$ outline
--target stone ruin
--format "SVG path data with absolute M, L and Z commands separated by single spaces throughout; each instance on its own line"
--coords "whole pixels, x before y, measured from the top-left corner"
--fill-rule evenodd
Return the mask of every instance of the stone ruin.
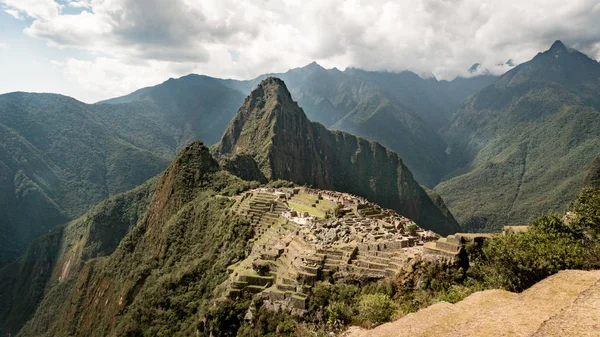
M 238 197 L 233 211 L 249 220 L 255 232 L 252 249 L 244 260 L 229 267 L 230 277 L 229 297 L 236 297 L 244 293 L 257 294 L 275 307 L 284 307 L 299 311 L 305 310 L 311 289 L 317 281 L 351 277 L 367 279 L 377 279 L 394 275 L 411 259 L 422 251 L 422 246 L 440 238 L 435 233 L 421 229 L 412 221 L 399 215 L 393 210 L 385 209 L 362 198 L 345 193 L 304 188 L 291 188 L 269 189 L 262 188 L 246 192 Z

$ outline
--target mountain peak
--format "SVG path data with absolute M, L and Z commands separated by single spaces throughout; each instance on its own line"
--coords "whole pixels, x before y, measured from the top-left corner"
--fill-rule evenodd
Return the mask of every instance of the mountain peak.
M 277 77 L 268 77 L 260 82 L 259 87 L 266 88 L 272 88 L 279 89 L 280 87 L 284 87 L 282 89 L 286 91 L 288 91 L 284 81 Z
M 315 61 L 312 61 L 312 62 L 301 68 L 304 69 L 310 70 L 317 69 L 325 69 Z
M 381 145 L 340 131 L 330 131 L 320 124 L 310 122 L 304 112 L 292 98 L 283 81 L 277 78 L 271 77 L 262 81 L 245 101 L 214 149 L 215 156 L 225 167 L 239 175 L 242 166 L 253 170 L 241 172 L 244 177 L 258 177 L 262 180 L 288 180 L 300 185 L 305 185 L 323 189 L 332 189 L 359 195 L 374 201 L 381 201 L 382 207 L 389 207 L 439 233 L 451 233 L 459 229 L 451 214 L 444 215 L 414 179 L 411 173 L 398 156 Z
M 560 40 L 556 40 L 552 45 L 549 50 L 549 51 L 553 52 L 557 52 L 568 51 L 566 47 Z
M 291 95 L 284 81 L 277 77 L 268 77 L 262 81 L 252 93 L 248 97 L 246 100 L 250 105 L 252 107 L 257 105 L 257 104 L 263 107 L 263 112 L 270 112 L 278 106 L 286 102 L 291 103 L 299 109 L 297 105 L 293 100 Z M 245 106 L 242 106 L 241 110 Z
M 216 156 L 225 155 L 232 155 L 248 152 L 264 153 L 264 149 L 270 146 L 272 137 L 284 129 L 308 124 L 309 122 L 303 111 L 293 99 L 285 84 L 281 79 L 274 77 L 267 77 L 248 96 L 227 128 L 220 142 L 215 149 Z M 263 164 L 260 159 L 258 164 Z M 263 162 L 268 159 L 262 158 Z

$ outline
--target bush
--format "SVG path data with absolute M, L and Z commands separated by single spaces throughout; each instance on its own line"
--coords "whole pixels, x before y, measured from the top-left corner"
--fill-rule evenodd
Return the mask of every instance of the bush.
M 358 314 L 356 318 L 357 323 L 363 327 L 370 328 L 389 321 L 394 317 L 398 309 L 397 305 L 392 301 L 390 297 L 384 294 L 369 294 L 360 296 L 358 304 Z
M 345 303 L 340 301 L 336 301 L 329 304 L 325 312 L 327 319 L 327 323 L 331 326 L 339 327 L 350 323 L 354 315 L 354 311 L 352 307 Z
M 488 242 L 483 249 L 485 255 L 489 260 L 489 264 L 483 267 L 486 271 L 486 281 L 493 287 L 498 287 L 513 291 L 522 291 L 543 279 L 564 269 L 588 269 L 592 266 L 590 256 L 590 245 L 584 243 L 581 238 L 581 233 L 576 226 L 569 226 L 555 215 L 545 215 L 533 221 L 528 232 L 496 238 Z

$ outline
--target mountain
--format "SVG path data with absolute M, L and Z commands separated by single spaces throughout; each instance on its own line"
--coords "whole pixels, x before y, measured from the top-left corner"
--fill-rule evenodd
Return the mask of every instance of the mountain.
M 135 146 L 97 118 L 94 107 L 64 96 L 48 94 L 10 93 L 0 96 L 0 202 L 0 265 L 13 260 L 21 254 L 30 241 L 49 231 L 55 226 L 80 215 L 91 206 L 110 196 L 134 187 L 160 172 L 168 164 L 168 160 L 148 150 Z
M 309 121 L 303 111 L 292 98 L 283 81 L 272 77 L 264 80 L 246 99 L 226 130 L 220 142 L 214 147 L 215 157 L 224 160 L 242 155 L 251 156 L 266 179 L 270 180 L 281 179 L 322 189 L 328 189 L 360 195 L 385 207 L 392 208 L 400 214 L 413 220 L 424 228 L 440 233 L 453 233 L 458 229 L 457 224 L 451 214 L 444 216 L 427 194 L 414 179 L 409 170 L 398 156 L 377 143 L 339 131 L 330 131 L 320 124 Z
M 304 67 L 292 69 L 284 73 L 262 75 L 251 81 L 222 80 L 224 84 L 247 94 L 263 80 L 269 77 L 278 77 L 284 81 L 293 96 L 304 109 L 309 119 L 318 122 L 331 129 L 345 131 L 378 142 L 399 154 L 419 182 L 431 187 L 435 186 L 445 173 L 446 144 L 436 131 L 448 122 L 449 118 L 465 98 L 492 82 L 495 76 L 477 76 L 469 78 L 457 78 L 452 81 L 438 81 L 434 78 L 424 79 L 414 73 L 407 71 L 398 73 L 366 71 L 350 67 L 343 72 L 335 68 L 327 70 L 314 62 Z
M 587 172 L 586 176 L 584 180 L 584 186 L 587 186 L 600 187 L 600 155 L 598 155 L 593 161 L 590 166 Z
M 558 40 L 546 51 L 537 55 L 530 61 L 519 65 L 500 77 L 491 85 L 469 98 L 456 113 L 451 123 L 440 132 L 448 144 L 448 174 L 435 189 L 444 199 L 459 221 L 468 230 L 493 230 L 509 224 L 520 224 L 543 212 L 563 210 L 579 191 L 588 165 L 600 150 L 600 64 L 578 51 L 567 48 Z
M 59 225 L 46 234 L 32 242 L 22 257 L 0 270 L 0 300 L 4 305 L 0 307 L 0 335 L 5 336 L 15 335 L 34 312 L 48 290 L 55 286 L 59 287 L 70 277 L 77 274 L 85 262 L 93 258 L 110 255 L 118 246 L 120 242 L 130 229 L 134 227 L 144 214 L 155 185 L 155 178 L 130 191 L 112 197 L 93 207 L 81 217 L 68 223 Z
M 244 257 L 252 232 L 251 227 L 228 212 L 234 201 L 227 196 L 248 188 L 251 184 L 221 170 L 205 145 L 195 142 L 183 149 L 164 173 L 136 189 L 103 202 L 78 219 L 56 229 L 53 233 L 41 238 L 29 249 L 24 257 L 0 270 L 0 295 L 3 302 L 1 320 L 4 336 L 16 333 L 24 322 L 29 321 L 19 332 L 19 336 L 65 336 L 150 335 L 191 335 L 199 327 L 200 313 L 211 311 L 215 304 L 209 301 L 227 276 L 225 267 Z
M 413 72 L 405 71 L 397 73 L 387 72 L 366 71 L 354 68 L 348 68 L 344 73 L 365 81 L 377 83 L 386 92 L 390 94 L 405 105 L 409 109 L 422 119 L 435 131 L 446 125 L 452 115 L 466 98 L 492 83 L 498 77 L 491 75 L 482 75 L 466 78 L 458 77 L 451 81 L 439 81 L 433 77 L 423 78 Z
M 0 209 L 0 265 L 13 260 L 21 254 L 29 242 L 52 229 L 56 225 L 78 217 L 91 206 L 110 196 L 133 188 L 166 168 L 179 149 L 195 139 L 203 139 L 210 144 L 216 143 L 243 100 L 244 95 L 206 76 L 190 75 L 176 80 L 172 79 L 153 87 L 141 89 L 129 95 L 90 105 L 65 96 L 45 94 L 13 93 L 0 96 L 0 201 L 7 206 Z
M 140 137 L 151 137 L 158 132 L 159 138 L 152 143 L 164 143 L 169 145 L 172 158 L 179 149 L 196 139 L 201 139 L 208 144 L 215 144 L 247 94 L 221 84 L 220 80 L 206 76 L 192 74 L 176 79 L 170 79 L 158 85 L 141 89 L 122 97 L 115 98 L 97 103 L 96 107 L 104 109 L 97 117 L 118 130 L 128 134 L 133 134 Z
M 246 96 L 268 74 L 251 81 L 222 80 L 200 75 L 189 75 L 178 79 L 170 79 L 158 85 L 138 90 L 128 95 L 89 105 L 63 96 L 40 94 L 14 93 L 0 96 L 0 127 L 2 136 L 0 154 L 0 201 L 10 206 L 0 209 L 0 265 L 19 257 L 29 242 L 58 224 L 76 218 L 92 205 L 111 195 L 132 188 L 165 168 L 181 148 L 194 139 L 201 139 L 208 144 L 216 143 Z M 449 82 L 422 78 L 411 72 L 398 73 L 368 72 L 350 68 L 343 72 L 335 69 L 326 70 L 314 62 L 305 67 L 293 69 L 281 75 L 288 83 L 294 96 L 306 110 L 310 119 L 332 128 L 342 130 L 377 141 L 399 154 L 419 182 L 430 187 L 436 185 L 445 173 L 447 143 L 434 131 L 446 122 L 453 106 L 486 84 L 487 77 L 459 78 Z M 241 157 L 227 163 L 245 167 L 249 164 Z M 260 176 L 245 177 L 261 180 Z

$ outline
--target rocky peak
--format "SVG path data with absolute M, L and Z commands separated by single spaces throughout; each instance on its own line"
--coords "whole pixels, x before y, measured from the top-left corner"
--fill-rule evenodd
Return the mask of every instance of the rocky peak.
M 218 157 L 229 156 L 242 153 L 259 153 L 264 152 L 274 136 L 279 131 L 285 132 L 286 126 L 294 128 L 299 124 L 306 125 L 310 123 L 300 107 L 293 100 L 284 82 L 280 78 L 270 77 L 263 80 L 248 96 L 227 128 L 220 142 L 215 148 L 215 153 Z
M 155 217 L 159 214 L 171 214 L 163 210 L 176 210 L 184 203 L 189 201 L 193 196 L 197 188 L 203 185 L 208 175 L 219 170 L 219 165 L 212 156 L 208 147 L 199 141 L 194 141 L 181 150 L 173 162 L 165 171 L 160 178 L 153 199 L 153 203 L 157 212 L 150 217 Z
M 563 53 L 568 52 L 568 50 L 564 44 L 559 40 L 556 40 L 552 45 L 548 51 L 553 54 Z

